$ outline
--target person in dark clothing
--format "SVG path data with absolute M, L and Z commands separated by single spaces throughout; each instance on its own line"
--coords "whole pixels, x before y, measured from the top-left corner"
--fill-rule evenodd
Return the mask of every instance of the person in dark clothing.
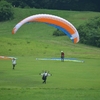
M 41 75 L 42 75 L 43 84 L 44 82 L 46 85 L 46 81 L 48 76 L 52 76 L 52 74 L 48 74 L 50 73 L 46 71 L 40 74 Z
M 43 83 L 47 84 L 46 83 L 47 78 L 48 74 L 46 71 L 43 73 L 42 80 L 43 78 Z
M 64 53 L 65 52 L 61 51 L 61 61 L 64 61 Z

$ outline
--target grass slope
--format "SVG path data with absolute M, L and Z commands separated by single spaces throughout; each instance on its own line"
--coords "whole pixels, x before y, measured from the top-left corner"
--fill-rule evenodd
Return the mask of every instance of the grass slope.
M 77 44 L 73 44 L 69 38 L 67 36 L 57 37 L 52 36 L 52 32 L 56 29 L 52 27 L 41 23 L 30 23 L 25 25 L 21 27 L 15 35 L 11 34 L 12 29 L 19 21 L 28 16 L 35 14 L 43 13 L 47 13 L 61 16 L 61 17 L 65 18 L 75 25 L 77 27 L 81 24 L 86 22 L 87 21 L 92 17 L 99 16 L 100 14 L 96 12 L 86 12 L 64 11 L 53 10 L 39 9 L 25 9 L 15 8 L 15 18 L 13 21 L 1 22 L 0 25 L 0 55 L 9 56 L 13 56 L 18 58 L 17 61 L 16 69 L 12 71 L 12 64 L 10 60 L 0 60 L 0 100 L 33 100 L 33 99 L 37 100 L 41 99 L 42 100 L 56 100 L 54 99 L 61 100 L 69 99 L 72 100 L 99 100 L 100 96 L 100 84 L 99 86 L 100 80 L 100 49 L 98 48 L 93 47 L 84 45 L 79 43 Z M 36 58 L 45 58 L 60 57 L 60 52 L 62 49 L 65 53 L 65 57 L 68 58 L 76 58 L 80 60 L 84 60 L 84 63 L 71 62 L 67 61 L 63 62 L 57 61 L 44 61 L 36 60 Z M 54 75 L 52 76 L 47 78 L 47 84 L 42 84 L 41 76 L 38 74 L 43 70 L 48 70 Z

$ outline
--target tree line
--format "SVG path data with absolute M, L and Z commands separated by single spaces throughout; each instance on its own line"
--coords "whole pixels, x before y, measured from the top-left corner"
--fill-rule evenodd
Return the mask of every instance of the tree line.
M 18 7 L 24 8 L 27 7 L 33 8 L 46 9 L 51 9 L 64 10 L 68 10 L 83 11 L 98 11 L 99 13 L 100 9 L 100 0 L 5 0 L 8 2 L 12 4 L 13 6 Z

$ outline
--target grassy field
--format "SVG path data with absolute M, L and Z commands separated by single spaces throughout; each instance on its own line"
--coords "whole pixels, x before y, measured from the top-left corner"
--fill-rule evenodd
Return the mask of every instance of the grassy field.
M 72 100 L 99 100 L 100 96 L 100 48 L 93 47 L 85 45 L 79 43 L 77 44 L 73 44 L 72 42 L 67 36 L 55 37 L 52 34 L 56 29 L 50 26 L 46 25 L 42 23 L 30 23 L 25 25 L 21 27 L 15 35 L 12 35 L 11 32 L 13 28 L 19 21 L 28 16 L 35 14 L 44 13 L 55 14 L 67 19 L 77 27 L 82 24 L 86 22 L 91 18 L 95 17 L 96 16 L 100 16 L 100 13 L 95 12 L 91 12 L 61 11 L 56 10 L 36 9 L 25 9 L 15 8 L 15 19 L 11 21 L 4 22 L 0 22 L 0 56 L 13 56 L 17 58 L 17 64 L 15 70 L 12 70 L 12 64 L 11 60 L 0 60 L 0 100 L 33 100 L 67 100 L 65 99 Z M 60 52 L 62 49 L 65 53 L 65 58 L 73 58 L 84 61 L 83 63 L 81 62 L 77 62 L 67 61 L 63 62 L 54 60 L 55 61 L 47 60 L 36 60 L 36 58 L 60 58 Z M 40 75 L 39 74 L 44 70 L 48 70 L 51 74 L 52 72 L 52 76 L 48 77 L 47 82 L 47 84 L 42 84 L 42 80 Z

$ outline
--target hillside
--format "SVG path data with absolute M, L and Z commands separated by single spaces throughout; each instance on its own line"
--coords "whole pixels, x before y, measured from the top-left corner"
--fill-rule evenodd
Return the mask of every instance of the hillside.
M 43 13 L 53 14 L 64 18 L 71 22 L 76 28 L 81 24 L 82 24 L 88 21 L 88 19 L 92 18 L 96 16 L 100 15 L 100 13 L 94 12 L 87 12 L 71 11 L 55 10 L 37 9 L 25 9 L 15 8 L 15 19 L 11 21 L 3 22 L 0 23 L 0 47 L 1 45 L 0 53 L 1 55 L 14 56 L 38 56 L 42 57 L 46 56 L 53 57 L 59 57 L 60 52 L 62 49 L 65 53 L 67 58 L 68 57 L 72 57 L 85 58 L 99 58 L 100 52 L 99 48 L 92 47 L 84 45 L 79 43 L 77 44 L 73 44 L 72 42 L 67 36 L 57 37 L 51 36 L 55 29 L 56 30 L 55 28 L 42 23 L 29 23 L 21 27 L 15 35 L 12 35 L 11 32 L 14 26 L 20 21 L 24 18 L 34 14 L 38 14 Z M 95 56 L 96 55 L 98 56 Z
M 100 14 L 96 12 L 83 12 L 54 10 L 38 9 L 25 9 L 15 8 L 15 19 L 11 21 L 3 22 L 0 23 L 0 57 L 1 55 L 8 56 L 13 56 L 17 58 L 17 64 L 14 71 L 12 68 L 12 64 L 11 60 L 1 60 L 0 58 L 0 100 L 34 100 L 47 100 L 60 100 L 67 100 L 65 99 L 72 100 L 99 100 L 100 98 L 100 48 L 92 47 L 93 46 L 84 45 L 80 43 L 75 44 L 66 36 L 56 37 L 52 35 L 53 33 L 56 29 L 52 27 L 42 23 L 28 23 L 24 25 L 19 29 L 15 35 L 12 35 L 11 32 L 14 26 L 21 20 L 26 17 L 30 15 L 41 13 L 46 13 L 58 15 L 68 20 L 72 23 L 73 23 L 75 27 L 77 27 L 81 24 L 85 23 L 89 19 Z M 69 58 L 71 59 L 75 58 L 77 61 L 75 62 L 66 60 L 63 62 L 56 60 L 40 60 L 35 58 L 60 58 L 60 53 L 62 49 L 65 53 L 65 58 Z M 48 72 L 53 75 L 47 78 L 47 83 L 45 84 L 42 83 L 43 81 L 40 74 L 45 71 L 49 71 Z M 82 62 L 77 62 L 80 61 Z

